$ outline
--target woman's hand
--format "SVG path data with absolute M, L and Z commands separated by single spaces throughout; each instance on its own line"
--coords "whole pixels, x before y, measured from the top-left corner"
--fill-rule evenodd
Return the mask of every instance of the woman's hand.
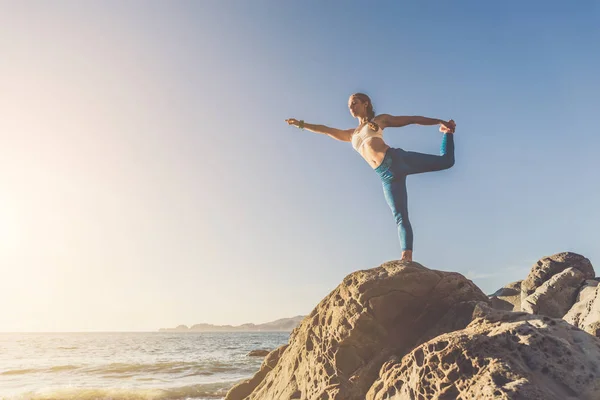
M 284 121 L 288 123 L 288 125 L 293 125 L 298 127 L 300 123 L 301 122 L 293 118 L 289 118 L 291 119 L 287 119 Z
M 451 121 L 445 122 L 440 124 L 440 132 L 445 133 L 454 133 L 456 126 L 456 122 L 455 124 L 454 120 L 449 120 Z

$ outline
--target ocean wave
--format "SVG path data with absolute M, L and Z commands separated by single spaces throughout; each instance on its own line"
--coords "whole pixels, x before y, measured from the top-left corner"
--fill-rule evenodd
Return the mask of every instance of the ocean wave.
M 47 369 L 46 371 L 55 372 L 59 372 L 73 370 L 80 368 L 78 366 L 70 365 L 65 365 L 63 366 L 55 366 Z
M 38 370 L 36 369 L 18 369 L 16 370 L 10 370 L 2 372 L 0 372 L 0 375 L 20 375 L 38 372 Z
M 208 371 L 198 371 L 196 372 L 191 372 L 182 376 L 183 377 L 202 376 L 208 376 L 213 375 L 213 373 Z
M 179 400 L 184 399 L 188 400 L 223 399 L 227 392 L 238 381 L 229 381 L 216 383 L 192 385 L 166 389 L 140 389 L 100 388 L 68 388 L 26 393 L 14 398 L 14 400 Z
M 193 362 L 167 362 L 147 364 L 137 363 L 114 363 L 103 365 L 85 366 L 65 365 L 61 365 L 44 368 L 30 368 L 9 370 L 0 372 L 0 376 L 11 376 L 44 373 L 57 373 L 78 370 L 78 373 L 98 375 L 115 379 L 134 376 L 137 374 L 184 374 L 184 376 L 210 376 L 210 375 L 242 371 L 252 373 L 257 367 L 247 365 L 243 363 L 227 363 L 214 361 L 201 363 Z
M 93 374 L 125 374 L 148 373 L 179 374 L 182 373 L 191 373 L 208 375 L 220 373 L 234 372 L 240 370 L 238 365 L 216 362 L 201 363 L 191 362 L 163 362 L 161 363 L 144 364 L 140 363 L 133 364 L 131 363 L 113 363 L 106 365 L 96 366 L 87 368 L 85 372 Z
M 48 373 L 59 372 L 73 370 L 80 368 L 72 365 L 65 365 L 63 366 L 56 366 L 48 368 L 18 369 L 5 371 L 0 373 L 0 375 L 21 375 L 37 373 Z

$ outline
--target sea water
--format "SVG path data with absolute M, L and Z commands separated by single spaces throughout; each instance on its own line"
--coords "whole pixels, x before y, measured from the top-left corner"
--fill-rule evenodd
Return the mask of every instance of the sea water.
M 150 332 L 146 333 L 0 333 L 0 399 L 6 399 L 125 400 L 222 399 L 228 390 L 239 381 L 249 378 L 260 368 L 263 358 L 246 355 L 252 350 L 261 349 L 272 350 L 288 342 L 289 332 L 258 332 L 210 333 L 202 332 L 180 333 Z

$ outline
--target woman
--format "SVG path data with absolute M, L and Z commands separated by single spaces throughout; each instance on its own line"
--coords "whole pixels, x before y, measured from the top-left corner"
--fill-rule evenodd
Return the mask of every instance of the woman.
M 357 93 L 350 96 L 348 104 L 351 115 L 358 120 L 358 127 L 354 129 L 341 130 L 322 125 L 306 124 L 303 120 L 287 119 L 288 124 L 317 133 L 325 134 L 337 140 L 351 142 L 353 147 L 369 164 L 381 178 L 385 197 L 393 213 L 398 229 L 403 261 L 412 261 L 413 245 L 413 231 L 409 220 L 406 184 L 406 175 L 448 169 L 454 165 L 454 143 L 453 136 L 456 124 L 453 120 L 446 121 L 418 116 L 394 116 L 387 114 L 375 115 L 371 100 L 366 94 Z M 410 124 L 429 125 L 440 125 L 440 130 L 443 134 L 440 156 L 406 151 L 400 148 L 392 148 L 385 143 L 382 136 L 384 129 L 390 127 L 402 127 Z

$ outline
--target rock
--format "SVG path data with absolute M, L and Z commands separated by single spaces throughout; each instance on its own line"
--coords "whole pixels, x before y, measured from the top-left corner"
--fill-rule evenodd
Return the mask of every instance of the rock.
M 573 268 L 577 269 L 583 273 L 585 279 L 592 279 L 595 275 L 591 262 L 586 258 L 578 254 L 570 252 L 564 252 L 555 254 L 551 256 L 542 258 L 534 264 L 526 278 L 521 282 L 521 303 L 539 287 L 553 276 L 563 271 L 568 268 Z
M 560 253 L 542 259 L 534 266 L 526 279 L 507 285 L 489 298 L 461 274 L 431 270 L 417 263 L 388 262 L 379 267 L 350 274 L 291 332 L 289 344 L 268 354 L 256 376 L 231 388 L 225 400 L 350 400 L 459 399 L 600 400 L 600 339 L 588 333 L 600 336 L 600 287 L 588 258 L 572 253 Z M 522 309 L 527 312 L 504 311 L 500 309 Z
M 537 288 L 535 292 L 526 297 L 522 302 L 521 306 L 522 310 L 530 313 L 544 315 L 556 318 L 562 318 L 568 311 L 574 303 L 580 288 L 586 278 L 584 273 L 577 269 L 570 267 L 556 274 Z
M 421 336 L 418 342 L 421 343 L 425 342 L 433 338 L 445 333 L 463 329 L 465 327 L 472 321 L 474 313 L 477 308 L 477 306 L 484 303 L 480 301 L 467 301 L 458 303 L 450 307 L 446 314 L 439 319 L 428 331 Z
M 600 283 L 599 281 L 595 279 L 590 279 L 592 280 L 586 280 L 582 286 L 580 290 L 576 299 L 576 303 L 578 302 L 585 301 L 591 299 Z
M 379 379 L 375 382 L 366 395 L 367 400 L 441 399 L 491 399 L 563 400 L 567 399 L 600 400 L 600 340 L 570 325 L 563 320 L 529 314 L 494 310 L 482 304 L 478 304 L 474 313 L 481 315 L 470 323 L 465 329 L 441 335 L 419 346 L 401 359 L 393 358 L 383 365 Z
M 444 329 L 463 329 L 469 321 L 475 305 L 469 301 L 489 303 L 487 296 L 469 280 L 457 273 L 431 270 L 417 263 L 406 263 L 394 261 L 373 269 L 358 271 L 347 276 L 340 285 L 321 301 L 308 317 L 290 335 L 289 346 L 281 355 L 273 369 L 265 374 L 263 368 L 241 389 L 237 386 L 228 393 L 226 400 L 273 400 L 309 399 L 314 400 L 364 400 L 366 393 L 377 378 L 381 365 L 392 356 L 400 358 L 410 351 L 429 335 L 443 333 Z M 461 316 L 453 321 L 451 315 Z
M 241 400 L 246 398 L 253 390 L 275 366 L 278 363 L 281 356 L 285 351 L 289 345 L 283 345 L 269 353 L 263 361 L 259 370 L 252 378 L 239 383 L 230 389 L 226 395 L 225 400 Z
M 267 356 L 270 352 L 271 351 L 260 349 L 255 349 L 257 350 L 253 350 L 248 353 L 247 356 L 252 357 L 262 357 Z
M 497 309 L 509 311 L 521 311 L 521 286 L 522 280 L 520 280 L 509 284 L 500 289 L 490 296 L 491 303 L 492 307 Z
M 597 337 L 600 337 L 600 286 L 597 280 L 587 280 L 579 293 L 575 303 L 573 306 L 564 317 L 564 320 L 573 325 Z

